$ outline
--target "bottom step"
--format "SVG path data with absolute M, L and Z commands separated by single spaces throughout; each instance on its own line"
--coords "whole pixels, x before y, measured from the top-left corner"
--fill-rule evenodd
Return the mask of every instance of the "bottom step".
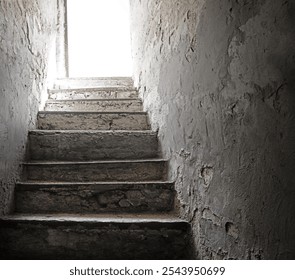
M 192 255 L 190 251 L 190 228 L 188 223 L 170 216 L 142 215 L 127 215 L 121 216 L 115 215 L 71 216 L 51 215 L 43 216 L 21 215 L 17 216 L 2 217 L 0 220 L 0 258 L 3 259 L 80 259 L 125 260 L 130 259 L 134 260 L 161 259 L 190 259 Z

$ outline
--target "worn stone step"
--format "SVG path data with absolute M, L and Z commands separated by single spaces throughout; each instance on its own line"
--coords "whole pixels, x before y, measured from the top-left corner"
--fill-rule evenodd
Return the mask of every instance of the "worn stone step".
M 147 181 L 166 180 L 166 175 L 167 161 L 160 159 L 152 159 L 148 160 L 124 160 L 111 161 L 63 162 L 32 162 L 24 164 L 26 175 L 28 180 L 47 181 L 83 182 L 106 181 Z
M 138 98 L 138 93 L 135 88 L 131 87 L 132 88 L 126 88 L 110 87 L 108 88 L 94 88 L 68 89 L 48 90 L 49 98 L 49 99 L 58 100 L 65 100 L 88 99 L 114 99 L 118 98 L 121 99 L 134 98 Z
M 146 113 L 142 112 L 103 112 L 99 113 L 85 112 L 39 112 L 38 117 L 38 129 L 57 130 L 146 130 L 150 129 Z
M 79 183 L 67 183 L 61 182 L 53 183 L 41 182 L 39 183 L 27 182 L 17 184 L 15 198 L 16 212 L 21 213 L 41 214 L 62 213 L 92 214 L 99 213 L 145 213 L 168 212 L 173 209 L 174 199 L 174 184 L 170 182 L 125 182 L 109 183 L 101 182 Z
M 157 133 L 150 131 L 74 131 L 37 130 L 29 132 L 29 154 L 31 159 L 36 160 L 67 160 L 71 161 L 121 159 L 138 159 L 157 158 L 159 153 L 158 150 L 158 146 Z
M 147 215 L 122 215 L 118 216 L 114 215 L 109 216 L 103 215 L 88 216 L 42 215 L 35 216 L 31 215 L 0 217 L 0 259 L 53 259 L 57 260 L 68 259 L 124 260 L 130 259 L 135 260 L 148 259 L 165 260 L 191 259 L 192 257 L 190 242 L 190 225 L 185 221 L 169 216 Z
M 97 78 L 75 78 L 57 79 L 54 84 L 54 88 L 57 89 L 64 89 L 69 88 L 67 89 L 76 88 L 80 88 L 107 87 L 124 87 L 128 88 L 133 87 L 133 81 L 131 77 L 99 77 Z
M 84 99 L 80 100 L 47 100 L 44 111 L 76 111 L 99 112 L 138 112 L 143 111 L 142 103 L 140 99 L 119 99 L 91 100 L 87 100 Z

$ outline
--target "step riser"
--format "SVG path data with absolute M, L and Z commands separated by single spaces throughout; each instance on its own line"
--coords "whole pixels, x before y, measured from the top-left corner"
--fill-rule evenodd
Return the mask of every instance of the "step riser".
M 58 89 L 61 88 L 63 89 L 68 88 L 79 88 L 100 87 L 124 87 L 128 88 L 133 86 L 133 80 L 130 78 L 107 78 L 89 79 L 86 78 L 82 79 L 64 79 L 56 80 L 55 83 L 54 88 Z
M 97 132 L 66 133 L 54 132 L 50 133 L 34 132 L 29 133 L 29 153 L 32 160 L 56 160 L 77 161 L 96 160 L 119 159 L 141 159 L 156 158 L 158 155 L 158 143 L 156 133 L 119 132 L 113 133 L 114 132 L 104 133 Z
M 75 101 L 53 102 L 47 102 L 45 107 L 45 111 L 69 111 L 67 112 L 75 111 L 98 112 L 136 112 L 143 111 L 142 103 L 139 101 L 135 101 L 131 100 L 129 101 Z
M 28 180 L 49 181 L 82 182 L 115 181 L 153 181 L 166 179 L 166 162 L 146 162 L 144 163 L 109 163 L 83 164 L 69 165 L 71 164 L 63 165 L 27 165 L 25 168 Z
M 82 90 L 65 90 L 53 91 L 49 91 L 49 99 L 62 100 L 88 99 L 119 99 L 134 98 L 138 98 L 138 94 L 136 91 L 132 90 L 128 90 L 124 91 L 120 90 L 90 90 L 84 89 Z
M 65 223 L 45 225 L 41 223 L 32 224 L 28 223 L 4 224 L 2 222 L 0 230 L 0 259 L 94 259 L 98 260 L 157 259 L 190 259 L 191 255 L 189 251 L 189 233 L 187 227 L 182 228 L 163 224 L 143 224 L 139 226 L 132 224 L 108 224 L 104 226 L 91 224 L 87 226 L 76 224 L 69 225 Z
M 100 114 L 96 113 L 90 114 L 69 113 L 65 114 L 51 113 L 39 113 L 38 118 L 38 125 L 39 129 L 56 130 L 146 130 L 150 129 L 147 119 L 147 114 Z
M 173 209 L 174 195 L 173 187 L 171 184 L 164 185 L 150 184 L 118 185 L 90 185 L 92 186 L 83 185 L 75 186 L 71 185 L 67 186 L 50 186 L 52 187 L 33 186 L 24 189 L 23 185 L 17 186 L 16 197 L 16 212 L 18 213 L 41 214 L 39 213 L 50 214 L 58 213 L 77 214 L 115 213 L 145 213 L 168 212 Z

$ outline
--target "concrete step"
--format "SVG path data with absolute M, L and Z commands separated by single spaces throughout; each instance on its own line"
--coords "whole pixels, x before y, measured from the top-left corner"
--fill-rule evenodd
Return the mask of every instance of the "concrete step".
M 77 111 L 100 112 L 136 112 L 143 111 L 142 103 L 140 99 L 119 99 L 91 100 L 87 100 L 83 99 L 81 100 L 47 100 L 45 107 L 45 111 Z
M 107 87 L 133 87 L 133 81 L 131 77 L 98 77 L 96 78 L 76 78 L 58 79 L 55 81 L 54 86 L 55 89 L 64 89 L 69 88 L 67 89 L 76 88 L 80 88 Z
M 121 99 L 134 98 L 138 98 L 138 93 L 135 88 L 131 87 L 132 88 L 126 88 L 110 87 L 108 88 L 94 88 L 68 89 L 48 90 L 49 98 L 50 99 L 61 100 L 65 100 L 88 99 L 114 99 L 118 98 Z
M 125 182 L 109 183 L 101 182 L 79 183 L 63 183 L 65 182 L 53 183 L 41 182 L 39 183 L 27 182 L 17 184 L 16 188 L 15 203 L 16 207 L 15 211 L 19 213 L 41 214 L 64 213 L 88 214 L 103 213 L 146 213 L 167 212 L 172 211 L 174 202 L 174 184 L 170 182 Z
M 55 130 L 146 130 L 150 129 L 146 113 L 142 112 L 104 112 L 100 113 L 84 112 L 39 112 L 38 117 L 38 129 Z
M 150 131 L 71 131 L 37 130 L 29 132 L 29 154 L 31 159 L 36 160 L 63 160 L 72 161 L 95 160 L 120 159 L 137 159 L 158 158 L 158 146 L 157 133 Z
M 49 181 L 54 182 L 58 181 L 69 182 L 84 182 L 107 181 L 149 181 L 166 180 L 166 175 L 167 161 L 160 159 L 152 159 L 148 160 L 103 161 L 71 162 L 32 162 L 24 164 L 27 180 L 42 181 Z
M 53 259 L 57 260 L 68 259 L 122 260 L 130 259 L 134 260 L 149 259 L 164 260 L 177 259 L 191 259 L 192 255 L 190 251 L 190 227 L 188 223 L 180 219 L 169 216 L 160 217 L 153 215 L 145 216 L 141 215 L 81 216 L 48 215 L 44 216 L 21 215 L 19 216 L 10 216 L 0 218 L 0 258 L 5 260 L 14 259 Z

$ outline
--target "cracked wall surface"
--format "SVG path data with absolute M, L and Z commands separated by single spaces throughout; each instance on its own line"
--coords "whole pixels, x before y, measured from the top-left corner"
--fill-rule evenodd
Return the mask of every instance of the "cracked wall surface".
M 295 82 L 295 51 L 293 46 L 295 30 L 294 1 L 240 0 L 189 0 L 153 0 L 147 1 L 131 0 L 132 44 L 136 83 L 139 87 L 145 108 L 149 113 L 153 129 L 158 130 L 163 152 L 170 159 L 170 178 L 175 179 L 180 206 L 180 215 L 192 222 L 197 258 L 204 259 L 284 259 L 295 258 L 295 245 L 293 236 L 295 232 L 295 148 L 294 96 Z
M 50 61 L 53 59 L 55 46 L 56 1 L 36 0 L 37 1 L 14 0 L 1 0 L 0 3 L 0 215 L 6 214 L 10 212 L 13 206 L 13 198 L 14 184 L 19 178 L 20 171 L 19 168 L 20 162 L 24 159 L 28 130 L 35 127 L 36 117 L 40 104 L 44 98 L 46 83 L 53 71 L 50 68 Z

